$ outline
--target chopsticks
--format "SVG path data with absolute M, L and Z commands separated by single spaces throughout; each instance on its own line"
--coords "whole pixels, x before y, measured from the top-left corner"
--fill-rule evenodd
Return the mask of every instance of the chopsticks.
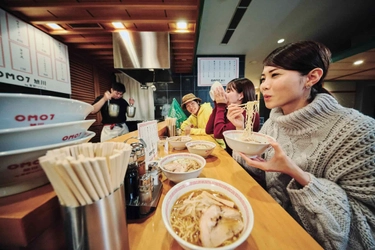
M 129 144 L 112 142 L 107 142 L 103 143 L 86 143 L 47 151 L 46 155 L 39 158 L 39 162 L 51 183 L 62 205 L 74 207 L 90 204 L 109 195 L 121 186 L 124 180 L 132 148 Z
M 237 107 L 240 107 L 245 108 L 247 104 L 248 103 L 243 103 L 245 104 L 238 104 Z M 225 108 L 228 109 L 228 107 Z

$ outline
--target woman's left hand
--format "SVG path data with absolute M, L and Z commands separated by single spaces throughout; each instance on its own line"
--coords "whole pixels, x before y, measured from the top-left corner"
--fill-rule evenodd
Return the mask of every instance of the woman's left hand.
M 288 175 L 295 179 L 300 185 L 305 186 L 310 182 L 310 178 L 309 174 L 305 172 L 299 167 L 289 158 L 276 141 L 270 139 L 269 141 L 275 152 L 273 157 L 269 161 L 265 161 L 265 160 L 259 157 L 253 158 L 248 158 L 244 153 L 239 153 L 244 160 L 245 160 L 248 165 L 268 172 L 280 172 Z
M 230 104 L 227 108 L 228 112 L 227 113 L 227 117 L 230 122 L 235 126 L 237 130 L 243 130 L 244 128 L 244 117 L 242 114 L 244 110 L 236 104 Z

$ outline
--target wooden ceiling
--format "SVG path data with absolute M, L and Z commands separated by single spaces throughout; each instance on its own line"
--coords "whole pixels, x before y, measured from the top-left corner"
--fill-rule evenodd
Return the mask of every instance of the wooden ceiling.
M 112 22 L 122 22 L 128 31 L 137 31 L 170 32 L 171 68 L 173 73 L 192 73 L 195 55 L 197 35 L 197 25 L 200 15 L 200 0 L 106 0 L 100 1 L 88 0 L 1 0 L 0 7 L 11 14 L 49 34 L 56 39 L 66 44 L 70 50 L 78 53 L 113 71 L 112 33 L 120 30 L 113 27 Z M 188 24 L 187 30 L 181 32 L 176 29 L 176 23 L 181 20 L 185 20 Z M 60 25 L 64 30 L 55 31 L 48 27 L 46 23 L 55 23 Z

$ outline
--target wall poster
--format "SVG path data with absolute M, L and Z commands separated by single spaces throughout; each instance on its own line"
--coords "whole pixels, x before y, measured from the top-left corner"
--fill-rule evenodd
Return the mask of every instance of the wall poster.
M 0 9 L 0 82 L 11 84 L 69 94 L 71 94 L 71 88 L 68 51 L 67 46 L 41 31 Z
M 203 87 L 211 86 L 215 81 L 220 82 L 224 86 L 231 80 L 239 77 L 239 57 L 199 57 L 197 63 L 198 67 L 197 74 L 197 85 Z

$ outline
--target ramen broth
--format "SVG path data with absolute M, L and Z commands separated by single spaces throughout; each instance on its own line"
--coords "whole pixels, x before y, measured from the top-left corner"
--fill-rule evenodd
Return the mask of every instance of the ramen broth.
M 175 203 L 172 208 L 171 215 L 171 226 L 178 236 L 192 244 L 205 247 L 219 247 L 231 244 L 237 240 L 243 230 L 244 226 L 242 214 L 232 200 L 220 193 L 215 191 L 204 189 L 200 189 L 189 192 L 181 196 Z

